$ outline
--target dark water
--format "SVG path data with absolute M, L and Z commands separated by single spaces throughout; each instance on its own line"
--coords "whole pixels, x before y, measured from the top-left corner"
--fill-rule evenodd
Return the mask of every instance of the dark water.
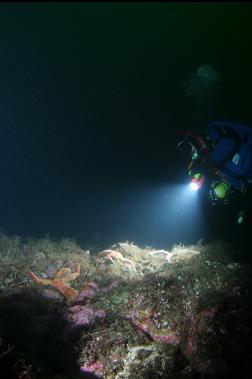
M 233 217 L 235 205 L 226 210 L 209 209 L 206 204 L 194 204 L 182 197 L 179 189 L 184 179 L 183 167 L 175 151 L 175 131 L 192 127 L 197 117 L 201 122 L 216 117 L 252 126 L 251 103 L 251 68 L 252 8 L 250 4 L 177 4 L 84 4 L 28 5 L 24 9 L 19 5 L 0 5 L 0 64 L 2 75 L 0 90 L 1 121 L 0 125 L 1 149 L 0 165 L 2 176 L 0 200 L 1 227 L 6 233 L 40 237 L 47 233 L 54 237 L 68 237 L 77 239 L 80 244 L 110 244 L 124 239 L 147 245 L 151 244 L 162 247 L 176 243 L 193 243 L 200 239 L 222 238 L 236 245 L 242 241 L 244 246 L 250 243 L 250 223 L 238 229 Z M 196 108 L 186 96 L 183 83 L 201 64 L 210 64 L 222 77 L 222 89 L 209 108 L 204 103 Z

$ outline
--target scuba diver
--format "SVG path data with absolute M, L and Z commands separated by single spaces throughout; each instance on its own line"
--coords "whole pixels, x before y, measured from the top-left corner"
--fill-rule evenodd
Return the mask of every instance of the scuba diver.
M 220 203 L 225 205 L 229 202 L 231 198 L 238 194 L 241 198 L 242 206 L 238 215 L 237 222 L 242 224 L 244 216 L 244 208 L 247 192 L 248 184 L 252 184 L 252 128 L 244 125 L 222 121 L 214 121 L 208 123 L 207 129 L 200 133 L 194 133 L 190 131 L 181 131 L 178 133 L 180 140 L 177 145 L 177 150 L 189 153 L 190 159 L 188 167 L 188 173 L 191 179 L 191 188 L 198 191 L 201 187 L 206 189 L 208 199 L 210 199 L 213 205 Z

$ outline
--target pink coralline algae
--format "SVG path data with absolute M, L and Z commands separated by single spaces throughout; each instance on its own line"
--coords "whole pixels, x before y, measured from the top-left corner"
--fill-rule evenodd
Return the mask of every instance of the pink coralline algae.
M 99 287 L 97 283 L 93 282 L 89 282 L 86 287 L 81 290 L 78 295 L 75 301 L 75 303 L 83 303 L 87 300 L 92 299 L 99 293 L 109 293 L 115 288 L 118 286 L 118 281 L 113 281 L 109 286 L 102 288 Z
M 104 319 L 106 316 L 106 312 L 103 310 L 96 310 L 96 311 L 88 305 L 75 305 L 68 308 L 65 316 L 68 321 L 73 325 L 71 326 L 88 326 L 92 325 L 95 321 L 97 319 Z
M 103 293 L 110 293 L 115 287 L 116 289 L 119 283 L 119 281 L 115 280 L 108 286 L 100 289 L 100 291 Z
M 52 279 L 56 274 L 58 270 L 56 266 L 50 265 L 49 265 L 46 270 L 45 273 L 46 277 Z
M 151 338 L 152 337 L 154 341 L 159 342 L 160 342 L 172 345 L 178 345 L 180 342 L 180 340 L 178 336 L 173 333 L 172 334 L 169 330 L 169 334 L 151 334 Z
M 188 329 L 190 333 L 187 339 L 183 350 L 182 351 L 184 355 L 188 358 L 192 358 L 194 356 L 198 353 L 199 348 L 198 343 L 199 345 L 200 338 L 206 331 L 211 332 L 211 327 L 210 327 L 212 320 L 215 316 L 219 307 L 212 307 L 203 310 L 197 314 L 193 314 L 192 312 L 187 312 Z
M 164 343 L 169 344 L 175 346 L 179 344 L 180 343 L 180 339 L 173 330 L 167 329 L 159 329 L 155 328 L 152 321 L 150 317 L 148 317 L 143 320 L 138 320 L 136 316 L 136 312 L 134 309 L 131 313 L 126 316 L 126 320 L 128 320 L 140 330 L 148 335 L 156 342 Z
M 95 297 L 96 295 L 96 291 L 94 289 L 90 288 L 85 288 L 87 289 L 81 290 L 76 299 L 76 302 L 80 302 L 85 300 L 87 299 L 91 299 Z
M 103 370 L 103 366 L 102 364 L 98 362 L 94 362 L 93 364 L 89 366 L 87 365 L 82 366 L 80 369 L 81 372 L 86 373 L 91 373 L 96 374 L 94 375 L 98 378 L 101 378 L 100 374 L 99 376 L 99 372 L 102 368 Z
M 46 289 L 42 291 L 42 296 L 43 296 L 48 299 L 57 301 L 61 301 L 62 299 L 62 295 L 57 292 L 53 290 L 47 289 Z

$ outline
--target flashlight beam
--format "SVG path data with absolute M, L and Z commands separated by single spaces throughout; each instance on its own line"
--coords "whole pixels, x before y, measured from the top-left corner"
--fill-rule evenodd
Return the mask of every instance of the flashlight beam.
M 200 187 L 199 184 L 195 182 L 191 182 L 189 185 L 189 186 L 192 191 L 198 191 Z

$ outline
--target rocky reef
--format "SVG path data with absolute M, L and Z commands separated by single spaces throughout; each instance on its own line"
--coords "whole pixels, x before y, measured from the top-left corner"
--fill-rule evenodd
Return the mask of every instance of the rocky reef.
M 51 379 L 102 378 L 106 379 L 187 378 L 251 378 L 250 358 L 252 351 L 250 341 L 251 336 L 252 304 L 250 296 L 252 279 L 250 267 L 242 262 L 238 254 L 229 247 L 220 242 L 204 245 L 200 244 L 193 246 L 175 245 L 171 250 L 140 247 L 131 242 L 121 242 L 101 251 L 91 252 L 70 241 L 61 242 L 33 241 L 32 245 L 17 239 L 13 248 L 12 238 L 5 237 L 5 242 L 0 242 L 0 253 L 3 257 L 0 272 L 1 309 L 0 320 L 0 377 L 31 379 Z

